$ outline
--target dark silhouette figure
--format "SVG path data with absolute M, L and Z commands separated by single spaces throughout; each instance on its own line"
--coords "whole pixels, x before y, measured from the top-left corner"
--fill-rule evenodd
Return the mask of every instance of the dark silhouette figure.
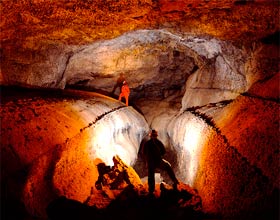
M 97 166 L 97 167 L 99 174 L 98 179 L 95 184 L 96 189 L 100 190 L 102 189 L 102 185 L 104 185 L 104 175 L 109 173 L 110 171 L 111 173 L 111 168 L 110 166 L 106 166 L 106 164 L 104 163 L 99 163 Z
M 121 88 L 121 93 L 119 95 L 119 99 L 117 100 L 121 101 L 122 99 L 122 97 L 124 97 L 126 102 L 126 106 L 128 106 L 128 100 L 130 92 L 130 89 L 126 81 L 123 81 L 123 84 Z
M 161 169 L 166 171 L 173 182 L 173 188 L 177 190 L 177 186 L 179 182 L 177 179 L 169 162 L 162 158 L 165 153 L 165 148 L 162 142 L 156 138 L 158 135 L 156 130 L 151 130 L 153 131 L 149 134 L 150 138 L 144 145 L 143 148 L 143 153 L 146 159 L 146 160 L 148 167 L 148 178 L 149 194 L 152 195 L 155 189 L 155 172 L 157 168 Z
M 114 87 L 112 91 L 112 95 L 114 95 L 116 89 L 119 88 L 119 93 L 121 93 L 121 88 L 123 84 L 123 81 L 125 81 L 125 78 L 123 73 L 121 73 L 117 80 L 116 85 L 115 83 Z

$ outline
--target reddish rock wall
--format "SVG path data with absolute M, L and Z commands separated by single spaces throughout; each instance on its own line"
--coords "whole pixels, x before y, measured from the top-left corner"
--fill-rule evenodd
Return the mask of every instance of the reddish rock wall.
M 279 190 L 279 183 L 280 179 L 279 172 L 280 167 L 279 160 L 279 134 L 278 130 L 279 126 L 279 105 L 273 95 L 269 97 L 271 89 L 278 87 L 279 83 L 277 74 L 272 78 L 253 87 L 254 95 L 250 92 L 240 96 L 221 111 L 216 122 L 217 129 L 204 145 L 202 153 L 200 169 L 195 184 L 202 198 L 204 208 L 210 212 L 217 213 L 222 213 L 227 216 L 235 216 L 242 215 L 250 217 L 254 215 L 262 217 L 266 215 L 268 219 L 275 217 L 275 199 Z
M 21 201 L 30 215 L 41 217 L 46 217 L 46 207 L 51 201 L 60 196 L 64 196 L 83 203 L 91 194 L 98 176 L 98 172 L 96 166 L 100 161 L 113 163 L 112 158 L 106 158 L 106 154 L 110 155 L 118 155 L 129 163 L 133 163 L 143 134 L 148 129 L 145 121 L 140 114 L 114 99 L 93 93 L 76 91 L 26 90 L 21 90 L 11 95 L 7 95 L 1 105 L 1 190 L 6 193 L 1 194 L 1 201 L 6 202 L 10 200 Z M 96 134 L 106 139 L 110 135 L 114 136 L 110 143 L 111 147 L 95 140 Z M 99 154 L 103 148 L 107 148 L 107 152 Z M 99 151 L 94 145 L 101 145 Z M 55 98 L 59 94 L 61 98 Z M 97 156 L 102 155 L 103 159 Z M 117 116 L 113 116 L 117 111 Z M 118 122 L 113 121 L 117 118 Z

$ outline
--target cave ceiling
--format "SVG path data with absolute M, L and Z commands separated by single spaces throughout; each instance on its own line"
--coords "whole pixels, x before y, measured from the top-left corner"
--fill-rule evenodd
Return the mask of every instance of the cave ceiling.
M 92 0 L 80 1 L 76 0 L 68 1 L 36 0 L 24 0 L 20 1 L 1 1 L 1 45 L 2 49 L 23 48 L 30 48 L 39 47 L 46 44 L 58 44 L 81 45 L 91 43 L 100 39 L 110 39 L 121 35 L 125 32 L 142 29 L 167 29 L 174 32 L 182 33 L 205 34 L 224 40 L 241 41 L 249 41 L 259 39 L 274 33 L 279 30 L 279 2 L 272 0 L 267 1 L 259 0 L 252 1 L 240 0 L 227 0 L 223 1 L 217 0 L 190 0 L 186 1 L 180 0 L 130 0 L 126 1 L 114 0 L 102 1 L 104 0 Z
M 233 210 L 250 212 L 249 208 L 257 209 L 263 194 L 270 193 L 273 184 L 279 186 L 279 176 L 275 175 L 279 169 L 278 123 L 279 91 L 279 1 L 273 0 L 86 0 L 1 0 L 0 5 L 1 48 L 0 53 L 1 64 L 0 75 L 8 85 L 25 85 L 37 88 L 65 88 L 72 85 L 90 86 L 110 93 L 120 72 L 124 72 L 131 89 L 130 105 L 137 108 L 126 107 L 116 99 L 90 93 L 85 96 L 67 93 L 67 99 L 55 90 L 54 98 L 40 99 L 32 94 L 26 98 L 14 99 L 1 108 L 3 138 L 1 143 L 8 172 L 21 166 L 17 162 L 21 160 L 31 167 L 28 180 L 22 190 L 11 187 L 12 191 L 23 192 L 25 205 L 32 214 L 45 213 L 44 208 L 54 196 L 52 190 L 56 189 L 73 199 L 83 201 L 90 196 L 92 184 L 97 177 L 97 171 L 92 161 L 96 155 L 103 159 L 102 142 L 107 137 L 105 145 L 110 147 L 109 153 L 120 152 L 128 158 L 125 163 L 134 164 L 140 142 L 150 128 L 155 128 L 170 152 L 172 162 L 179 161 L 176 168 L 182 180 L 196 183 L 204 202 L 210 211 L 222 211 L 226 206 L 230 207 L 223 212 L 231 214 Z M 269 36 L 277 36 L 277 44 L 257 45 Z M 54 175 L 53 183 L 46 178 Z M 246 182 L 249 188 L 243 187 Z M 269 201 L 270 197 L 262 197 Z M 10 166 L 10 160 L 15 164 Z M 43 203 L 41 196 L 45 195 Z

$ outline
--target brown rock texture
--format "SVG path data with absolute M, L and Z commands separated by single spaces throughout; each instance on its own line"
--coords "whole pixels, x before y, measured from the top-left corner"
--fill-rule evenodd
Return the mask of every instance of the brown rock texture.
M 146 122 L 139 113 L 133 110 L 123 109 L 125 105 L 114 99 L 94 93 L 77 91 L 27 90 L 20 90 L 15 101 L 12 94 L 6 95 L 1 105 L 1 180 L 5 188 L 6 196 L 1 197 L 2 201 L 12 198 L 21 200 L 24 204 L 26 210 L 33 216 L 46 217 L 46 206 L 54 199 L 60 195 L 83 203 L 89 196 L 98 177 L 97 164 L 100 160 L 107 163 L 112 161 L 111 155 L 118 155 L 130 164 L 134 163 L 143 133 L 147 132 Z M 118 112 L 116 120 L 121 120 L 120 114 L 124 113 L 122 123 L 118 122 L 118 128 L 115 134 L 111 126 L 115 127 L 114 111 Z M 106 139 L 111 133 L 114 137 L 115 143 L 107 143 Z M 105 136 L 99 144 L 95 138 L 96 134 Z M 135 128 L 125 124 L 132 124 L 132 117 L 134 125 L 141 123 Z M 131 135 L 135 132 L 141 131 L 138 135 Z M 59 94 L 61 99 L 55 98 Z M 98 149 L 96 145 L 103 145 Z
M 255 84 L 248 92 L 241 95 L 218 111 L 219 117 L 215 116 L 216 121 L 209 123 L 214 130 L 203 134 L 208 136 L 202 147 L 199 169 L 193 186 L 197 188 L 203 201 L 203 206 L 208 212 L 219 213 L 230 216 L 246 216 L 249 218 L 254 218 L 258 216 L 265 218 L 273 218 L 277 216 L 277 211 L 272 209 L 275 199 L 279 198 L 279 156 L 279 104 L 275 96 L 277 91 L 279 91 L 279 73 L 272 77 Z M 207 120 L 207 109 L 202 117 Z M 265 214 L 262 212 L 266 210 Z
M 138 200 L 147 189 L 147 183 L 141 183 L 135 172 L 137 167 L 145 177 L 144 166 L 130 167 L 135 164 L 140 143 L 150 128 L 156 128 L 168 151 L 167 158 L 174 166 L 176 173 L 182 181 L 179 188 L 180 193 L 174 195 L 165 184 L 156 186 L 156 198 L 168 195 L 163 201 L 150 206 L 146 199 L 140 201 L 155 209 L 158 215 L 163 209 L 165 214 L 175 213 L 178 218 L 187 219 L 185 207 L 194 207 L 216 216 L 272 219 L 279 214 L 279 192 L 279 57 L 280 1 L 268 0 L 187 0 L 130 0 L 126 1 L 110 0 L 63 1 L 43 0 L 5 0 L 0 2 L 1 58 L 0 84 L 35 88 L 26 95 L 25 91 L 14 92 L 19 87 L 11 88 L 8 95 L 1 91 L 0 109 L 1 129 L 1 192 L 1 196 L 14 213 L 15 202 L 33 216 L 46 217 L 46 207 L 52 202 L 74 202 L 74 208 L 83 206 L 82 210 L 94 209 L 94 218 L 107 219 L 97 210 L 111 205 L 113 212 L 123 205 L 117 215 L 123 217 L 128 208 L 131 219 L 135 216 L 135 207 L 128 205 L 131 197 Z M 111 176 L 107 175 L 102 190 L 97 189 L 95 184 L 99 177 L 97 166 L 102 162 L 113 166 L 113 159 L 117 152 L 120 158 L 116 172 L 129 173 L 129 181 L 121 181 L 112 188 Z M 113 98 L 117 94 L 110 94 L 118 75 L 123 72 L 131 87 L 131 106 L 127 107 Z M 88 92 L 68 91 L 69 87 L 100 92 L 109 96 Z M 47 94 L 36 95 L 41 88 L 57 88 L 66 90 L 46 90 Z M 71 216 L 71 205 L 60 217 Z M 138 219 L 147 218 L 145 211 Z M 175 203 L 165 203 L 169 200 Z
M 279 2 L 275 1 L 238 1 L 234 0 L 220 1 L 216 0 L 212 1 L 199 0 L 189 1 L 186 2 L 181 0 L 169 1 L 163 0 L 157 1 L 145 0 L 141 1 L 131 0 L 125 2 L 121 1 L 86 1 L 82 2 L 76 0 L 68 2 L 45 0 L 41 1 L 35 0 L 23 0 L 21 1 L 2 1 L 1 4 L 1 40 L 5 42 L 3 46 L 29 48 L 33 48 L 42 44 L 48 44 L 53 42 L 71 44 L 83 44 L 99 39 L 106 39 L 115 37 L 128 31 L 139 29 L 164 27 L 179 28 L 186 32 L 190 31 L 198 33 L 206 33 L 224 39 L 239 40 L 254 39 L 261 38 L 274 32 L 279 29 L 279 24 L 278 20 L 279 14 Z
M 222 136 L 218 135 L 213 132 L 212 137 L 205 143 L 201 158 L 201 168 L 198 172 L 197 179 L 194 186 L 197 188 L 202 199 L 204 209 L 209 213 L 223 213 L 222 216 L 235 216 L 235 218 L 253 218 L 259 215 L 261 217 L 271 218 L 276 214 L 269 209 L 272 207 L 273 199 L 273 188 L 271 182 L 261 171 L 238 152 L 234 147 L 227 144 Z

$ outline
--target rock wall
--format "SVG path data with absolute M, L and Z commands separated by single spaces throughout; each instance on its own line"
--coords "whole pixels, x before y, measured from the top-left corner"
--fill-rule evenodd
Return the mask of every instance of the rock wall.
M 267 50 L 264 44 L 252 44 L 253 49 L 248 46 L 237 45 L 208 36 L 194 36 L 190 34 L 173 33 L 165 30 L 141 30 L 127 33 L 119 37 L 109 40 L 102 40 L 82 46 L 74 45 L 51 45 L 43 47 L 25 50 L 18 50 L 17 53 L 7 54 L 2 66 L 2 73 L 5 83 L 9 85 L 13 84 L 34 87 L 58 88 L 73 87 L 97 91 L 110 96 L 120 74 L 123 73 L 131 89 L 130 99 L 134 102 L 141 98 L 150 99 L 162 99 L 176 95 L 184 95 L 182 102 L 182 109 L 189 107 L 235 98 L 240 93 L 244 92 L 257 80 L 263 76 L 268 76 L 274 73 L 263 74 L 259 71 L 272 63 L 264 55 L 266 50 L 277 51 L 276 47 Z
M 279 54 L 274 50 L 274 46 L 262 44 L 253 54 L 255 55 L 245 62 L 247 67 L 244 73 L 246 79 L 243 83 L 246 92 L 241 93 L 235 98 L 227 100 L 220 96 L 216 102 L 212 102 L 213 96 L 206 96 L 197 89 L 196 94 L 198 100 L 205 100 L 199 105 L 194 105 L 183 110 L 180 115 L 175 115 L 168 127 L 168 134 L 171 139 L 171 145 L 179 152 L 177 166 L 177 173 L 197 189 L 202 198 L 204 209 L 208 212 L 230 217 L 262 217 L 271 218 L 277 216 L 277 195 L 279 191 L 279 151 L 278 147 L 279 139 L 278 131 L 279 123 L 279 82 L 278 63 Z M 193 81 L 191 77 L 187 83 L 191 86 Z M 260 64 L 260 57 L 264 63 Z M 204 85 L 212 85 L 211 82 Z M 222 88 L 226 84 L 220 84 Z M 256 70 L 253 75 L 252 70 Z M 189 96 L 186 91 L 185 96 Z
M 213 103 L 229 99 L 233 99 L 243 92 L 247 90 L 247 80 L 245 68 L 245 63 L 249 56 L 248 52 L 243 49 L 239 48 L 228 42 L 224 42 L 213 39 L 206 41 L 202 39 L 197 39 L 192 43 L 187 43 L 193 50 L 197 50 L 200 56 L 205 59 L 204 63 L 200 65 L 200 67 L 188 80 L 186 84 L 186 91 L 182 100 L 182 110 L 192 106 L 201 106 L 209 103 Z
M 279 188 L 279 176 L 277 173 L 279 166 L 278 138 L 277 129 L 279 117 L 278 110 L 279 105 L 272 101 L 244 96 L 240 96 L 236 100 L 225 107 L 220 115 L 220 120 L 217 120 L 218 134 L 213 134 L 202 147 L 201 160 L 200 168 L 194 185 L 198 190 L 203 199 L 204 208 L 210 212 L 219 213 L 223 213 L 227 216 L 244 216 L 251 217 L 258 214 L 261 216 L 265 215 L 269 218 L 276 214 L 273 210 L 275 197 Z
M 60 97 L 56 98 L 58 92 L 46 90 L 42 92 L 30 91 L 29 95 L 17 98 L 8 101 L 1 106 L 1 159 L 2 173 L 1 178 L 6 194 L 2 196 L 3 201 L 13 198 L 19 200 L 20 197 L 27 211 L 35 216 L 46 216 L 46 208 L 50 201 L 59 196 L 63 196 L 83 202 L 90 196 L 98 175 L 96 166 L 98 162 L 102 161 L 109 165 L 113 164 L 113 156 L 118 155 L 126 164 L 131 165 L 135 162 L 142 137 L 149 131 L 144 117 L 130 107 L 126 106 L 115 100 L 101 95 L 90 93 L 70 91 L 60 93 Z
M 277 112 L 279 108 L 279 6 L 277 1 L 189 1 L 189 5 L 182 1 L 128 1 L 126 5 L 121 1 L 110 2 L 104 1 L 73 2 L 36 1 L 5 2 L 1 3 L 1 31 L 1 84 L 51 88 L 64 88 L 72 86 L 109 93 L 120 73 L 124 71 L 132 90 L 131 99 L 133 106 L 144 114 L 145 119 L 132 108 L 124 108 L 120 103 L 107 99 L 94 99 L 93 103 L 76 94 L 74 99 L 45 98 L 30 97 L 1 104 L 1 189 L 12 197 L 21 198 L 29 212 L 38 216 L 44 215 L 45 207 L 55 196 L 62 195 L 83 202 L 91 192 L 92 185 L 96 178 L 96 156 L 100 157 L 109 164 L 115 152 L 124 156 L 126 164 L 133 164 L 141 140 L 150 127 L 158 129 L 161 138 L 168 148 L 168 156 L 180 179 L 195 186 L 202 198 L 204 211 L 225 216 L 243 215 L 271 209 L 274 193 L 279 191 L 279 163 L 278 134 L 279 116 Z M 275 33 L 274 42 L 265 37 Z M 107 148 L 103 148 L 104 140 Z

